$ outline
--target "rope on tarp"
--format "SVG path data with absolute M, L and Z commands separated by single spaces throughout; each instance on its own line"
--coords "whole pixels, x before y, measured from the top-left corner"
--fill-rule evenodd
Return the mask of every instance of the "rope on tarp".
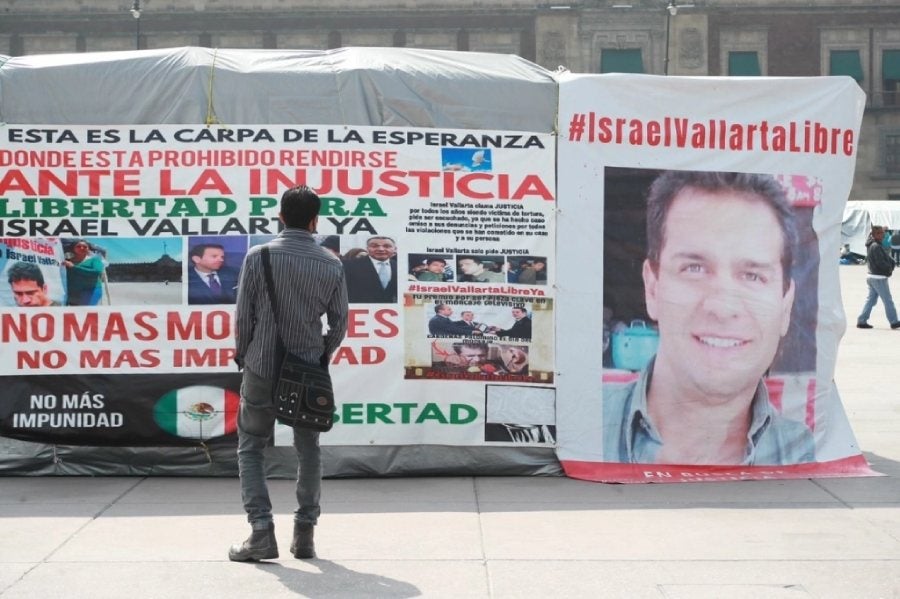
M 0 127 L 5 127 L 6 123 L 4 119 L 2 119 L 2 102 L 0 102 Z M 0 60 L 0 69 L 2 69 L 9 61 L 11 57 L 7 57 Z
M 214 125 L 214 124 L 221 125 L 221 123 L 215 113 L 213 105 L 213 87 L 218 48 L 213 50 L 213 58 L 210 70 L 208 85 L 208 102 L 206 119 L 205 121 L 207 126 Z
M 209 447 L 205 441 L 201 440 L 200 443 L 200 447 L 203 451 L 208 463 L 212 466 L 213 458 Z

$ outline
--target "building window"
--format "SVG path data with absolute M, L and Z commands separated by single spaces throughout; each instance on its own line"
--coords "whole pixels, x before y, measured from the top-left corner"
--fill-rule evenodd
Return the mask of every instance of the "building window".
M 212 40 L 212 35 L 208 33 L 204 32 L 199 35 L 199 47 L 211 48 L 213 47 Z
M 601 49 L 601 54 L 600 73 L 644 73 L 641 49 Z
M 882 71 L 884 98 L 884 104 L 892 106 L 900 105 L 900 50 L 884 50 L 882 56 Z
M 732 51 L 728 53 L 728 76 L 760 76 L 761 74 L 758 52 L 753 51 Z
M 863 82 L 864 77 L 859 50 L 830 50 L 829 75 L 838 76 L 849 76 L 856 80 L 858 84 Z
M 407 43 L 407 37 L 405 31 L 399 30 L 394 33 L 393 38 L 393 47 L 406 47 Z
M 900 176 L 900 134 L 889 134 L 884 136 L 884 156 L 885 174 L 889 176 Z

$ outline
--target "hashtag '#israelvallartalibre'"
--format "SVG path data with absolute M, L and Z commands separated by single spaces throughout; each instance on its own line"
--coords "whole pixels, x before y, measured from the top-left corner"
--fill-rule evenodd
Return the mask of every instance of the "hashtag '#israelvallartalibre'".
M 569 141 L 580 141 L 585 131 L 586 115 L 582 113 L 575 113 L 570 121 L 569 130 Z

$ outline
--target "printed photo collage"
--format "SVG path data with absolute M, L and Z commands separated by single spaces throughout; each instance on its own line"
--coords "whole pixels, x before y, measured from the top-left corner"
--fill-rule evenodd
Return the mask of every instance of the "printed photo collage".
M 275 235 L 222 235 L 217 236 L 161 237 L 99 237 L 36 239 L 8 238 L 0 239 L 0 276 L 9 284 L 0 287 L 0 306 L 12 307 L 186 305 L 227 305 L 235 303 L 240 269 L 249 248 L 270 241 Z M 318 244 L 344 262 L 381 251 L 387 253 L 391 262 L 396 263 L 396 246 L 391 238 L 382 238 L 384 247 L 371 248 L 382 241 L 367 242 L 370 236 L 313 235 Z M 356 286 L 350 299 L 352 303 L 396 303 L 396 272 L 390 286 L 377 297 L 369 297 Z
M 406 379 L 467 380 L 487 382 L 553 383 L 553 299 L 523 296 L 406 294 L 404 301 Z
M 526 255 L 508 256 L 492 254 L 453 254 L 435 253 L 429 254 L 413 253 L 408 255 L 407 280 L 412 281 L 438 283 L 454 282 L 463 283 L 470 282 L 527 285 L 547 285 L 547 256 Z

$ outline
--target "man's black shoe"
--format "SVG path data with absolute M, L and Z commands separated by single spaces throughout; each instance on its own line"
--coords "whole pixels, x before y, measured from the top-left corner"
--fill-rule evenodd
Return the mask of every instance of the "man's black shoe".
M 248 561 L 255 561 L 267 559 L 275 559 L 279 556 L 276 539 L 274 531 L 274 525 L 270 525 L 268 529 L 262 530 L 253 530 L 250 536 L 240 545 L 234 545 L 229 549 L 228 556 L 231 561 L 245 562 Z
M 294 527 L 293 538 L 290 550 L 293 556 L 298 559 L 306 559 L 315 558 L 314 539 L 314 525 L 308 522 L 295 522 Z
M 863 323 L 857 323 L 856 327 L 862 329 L 871 329 L 874 327 L 873 326 L 865 322 L 861 322 Z M 900 327 L 900 323 L 897 323 L 897 326 Z M 891 328 L 895 328 L 893 324 Z
M 897 329 L 900 328 L 900 321 L 896 321 L 898 322 L 891 323 L 890 327 L 893 329 Z

